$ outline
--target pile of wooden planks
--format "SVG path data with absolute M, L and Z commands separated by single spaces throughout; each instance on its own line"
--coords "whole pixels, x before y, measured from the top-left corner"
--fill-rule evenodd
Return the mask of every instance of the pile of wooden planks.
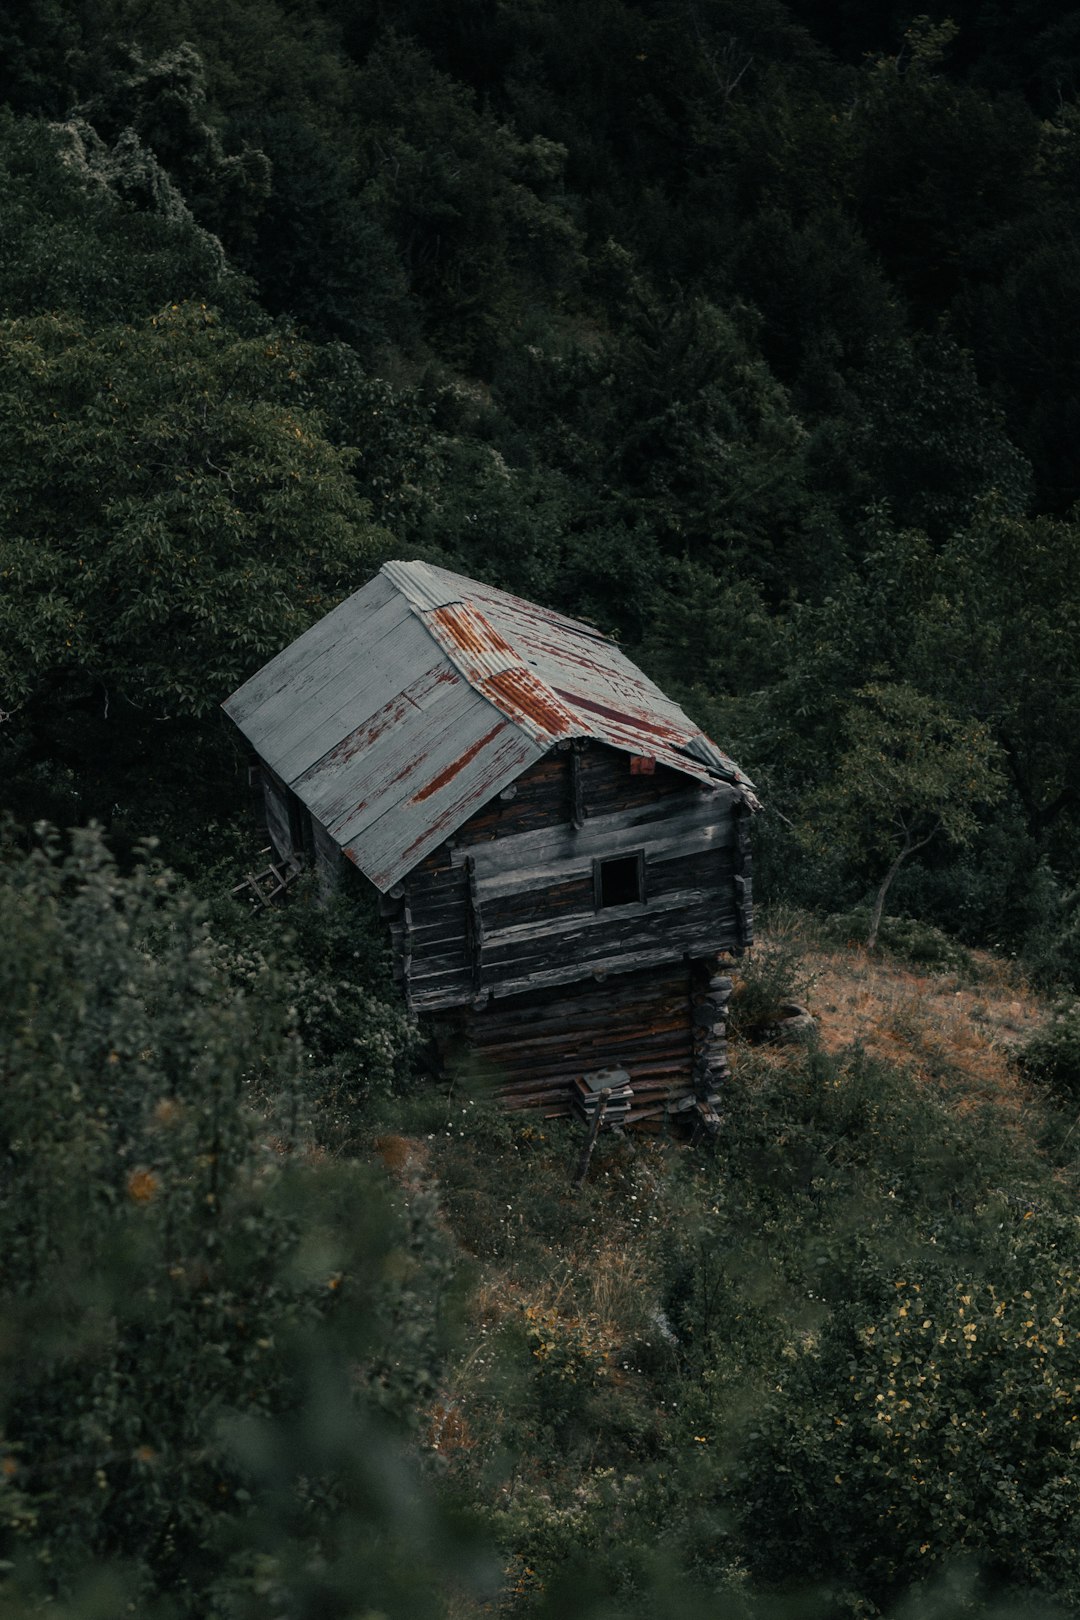
M 623 1069 L 603 1069 L 575 1077 L 571 1085 L 571 1100 L 575 1110 L 589 1124 L 597 1115 L 602 1113 L 603 1123 L 609 1126 L 620 1123 L 628 1116 L 634 1096 L 628 1072 Z

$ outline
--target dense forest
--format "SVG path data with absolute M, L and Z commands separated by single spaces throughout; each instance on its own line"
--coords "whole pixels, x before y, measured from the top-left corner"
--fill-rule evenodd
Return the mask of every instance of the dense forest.
M 0 1340 L 0 1616 L 292 1617 L 1046 1615 L 1080 1610 L 1079 1327 L 1080 745 L 1080 14 L 1039 1 L 955 0 L 944 14 L 813 0 L 23 0 L 0 8 L 0 1143 L 5 1324 Z M 544 1137 L 426 1079 L 360 887 L 323 913 L 301 884 L 289 906 L 252 917 L 230 891 L 258 855 L 243 756 L 218 707 L 245 678 L 391 557 L 423 558 L 597 623 L 685 708 L 758 784 L 755 887 L 769 910 L 873 941 L 886 878 L 883 934 L 967 974 L 991 951 L 1057 1004 L 1056 1020 L 1025 1050 L 1023 1115 L 949 1107 L 858 1046 L 771 1070 L 748 1049 L 716 1153 L 604 1147 L 593 1182 L 567 1200 L 570 1135 Z M 626 1253 L 608 1342 L 596 1297 L 544 1290 L 560 1243 L 579 1274 Z M 745 967 L 743 1009 L 799 976 L 793 946 Z M 512 1263 L 520 1299 L 495 1311 L 488 1265 Z M 468 1431 L 447 1390 L 473 1368 Z

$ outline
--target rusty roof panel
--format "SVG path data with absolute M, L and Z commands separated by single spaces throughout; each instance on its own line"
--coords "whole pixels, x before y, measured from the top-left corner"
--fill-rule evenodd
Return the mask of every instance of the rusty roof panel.
M 415 792 L 453 757 L 459 727 L 468 730 L 468 717 L 478 710 L 490 721 L 496 717 L 463 680 L 454 687 L 447 687 L 436 704 L 424 710 L 410 706 L 403 719 L 345 762 L 335 756 L 339 750 L 330 751 L 290 785 L 324 825 L 336 833 L 347 826 L 354 837 L 381 814 L 389 802 L 398 804 L 404 817 L 409 818 L 409 802 Z
M 663 763 L 705 784 L 726 780 L 756 805 L 748 779 L 619 649 L 592 626 L 425 563 L 391 562 L 372 580 L 277 656 L 229 699 L 224 707 L 262 756 L 380 890 L 391 886 L 556 742 L 580 736 Z
M 575 736 L 590 737 L 632 753 L 645 754 L 704 782 L 720 777 L 752 794 L 751 782 L 613 643 L 593 627 L 506 593 L 426 564 L 394 562 L 383 570 L 412 602 L 450 658 L 472 684 L 539 741 L 552 742 Z
M 435 849 L 506 784 L 541 757 L 543 751 L 479 697 L 472 708 L 457 718 L 444 734 L 435 738 L 416 770 L 409 773 L 407 798 L 401 800 L 390 785 L 374 806 L 368 806 L 358 818 L 344 817 L 332 830 L 339 842 L 378 887 L 384 891 Z M 379 810 L 374 819 L 368 819 L 372 809 Z

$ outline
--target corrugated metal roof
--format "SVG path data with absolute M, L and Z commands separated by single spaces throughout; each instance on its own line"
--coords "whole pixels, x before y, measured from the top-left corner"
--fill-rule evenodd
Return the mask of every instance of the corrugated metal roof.
M 374 884 L 384 892 L 505 786 L 562 739 L 589 738 L 669 766 L 703 783 L 730 782 L 756 808 L 750 781 L 615 645 L 591 626 L 421 562 L 389 562 L 376 577 L 284 650 L 223 705 L 262 758 L 284 779 Z

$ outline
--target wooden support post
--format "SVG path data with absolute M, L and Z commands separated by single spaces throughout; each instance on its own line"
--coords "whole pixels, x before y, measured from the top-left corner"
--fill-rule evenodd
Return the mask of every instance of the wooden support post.
M 407 894 L 403 904 L 401 923 L 402 927 L 401 944 L 402 979 L 405 991 L 407 1011 L 415 1017 L 415 1008 L 412 996 L 411 979 L 413 944 L 413 923 L 411 905 Z
M 585 826 L 585 815 L 580 751 L 576 745 L 572 744 L 569 756 L 570 806 L 572 826 L 579 830 Z
M 749 830 L 750 811 L 744 802 L 734 806 L 733 881 L 737 941 L 736 948 L 739 954 L 753 943 L 752 920 L 750 837 Z
M 607 1104 L 611 1094 L 611 1088 L 605 1087 L 600 1091 L 598 1105 L 592 1118 L 586 1143 L 573 1178 L 572 1185 L 575 1189 L 580 1188 L 586 1177 L 598 1134 L 607 1108 Z
M 471 963 L 472 989 L 475 995 L 480 991 L 484 934 L 483 920 L 478 890 L 474 857 L 469 855 L 465 862 L 468 890 L 468 905 L 466 921 L 466 930 Z
M 726 1037 L 726 1008 L 732 985 L 731 979 L 717 971 L 720 964 L 716 958 L 695 961 L 691 968 L 691 1005 L 690 1010 L 693 1045 L 692 1077 L 695 1096 L 703 1102 L 714 1096 L 728 1075 Z

